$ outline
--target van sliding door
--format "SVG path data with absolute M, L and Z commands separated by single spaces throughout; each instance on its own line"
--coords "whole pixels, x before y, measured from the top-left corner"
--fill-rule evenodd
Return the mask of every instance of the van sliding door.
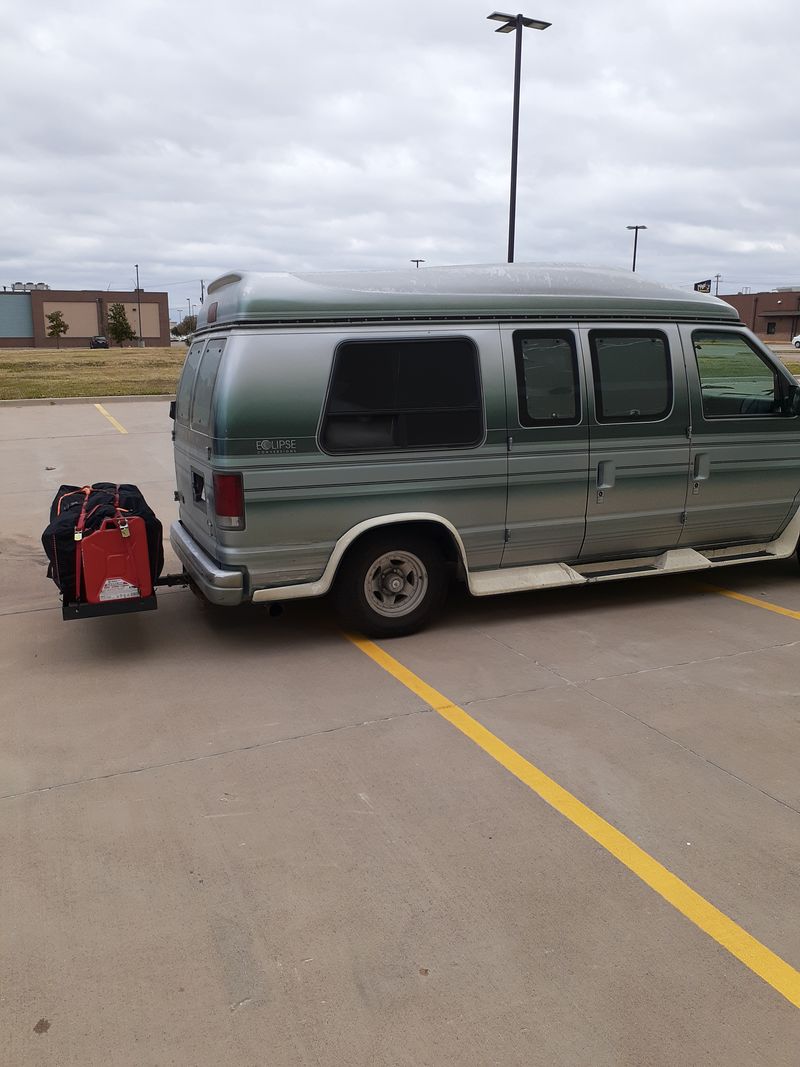
M 507 567 L 577 559 L 584 538 L 589 466 L 585 378 L 579 355 L 577 336 L 574 330 L 557 325 L 515 329 L 503 327 L 501 331 L 506 382 L 507 422 L 509 435 L 507 529 L 502 565 Z
M 681 536 L 685 515 L 689 454 L 689 415 L 686 374 L 677 327 L 672 324 L 600 324 L 595 328 L 582 328 L 581 336 L 586 372 L 593 384 L 589 399 L 590 447 L 590 473 L 586 535 L 580 560 L 602 560 L 649 555 L 676 547 Z

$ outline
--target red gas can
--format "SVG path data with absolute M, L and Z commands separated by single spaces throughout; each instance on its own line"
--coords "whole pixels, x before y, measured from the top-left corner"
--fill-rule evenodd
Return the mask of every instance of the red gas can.
M 94 604 L 151 596 L 153 589 L 144 519 L 137 516 L 121 517 L 105 519 L 97 530 L 83 537 L 78 546 L 81 557 L 86 602 Z

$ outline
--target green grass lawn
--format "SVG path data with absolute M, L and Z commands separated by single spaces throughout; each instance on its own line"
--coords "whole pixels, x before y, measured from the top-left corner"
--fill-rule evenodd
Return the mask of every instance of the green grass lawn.
M 745 378 L 766 374 L 766 369 L 760 366 L 757 356 L 749 351 L 748 347 L 734 335 L 728 341 L 717 338 L 695 341 L 696 354 L 702 378 L 726 379 Z M 800 353 L 794 356 L 794 351 L 773 348 L 772 353 L 795 375 L 800 374 Z
M 73 349 L 0 349 L 0 400 L 59 397 L 119 395 L 142 395 L 174 393 L 187 349 L 182 345 L 165 348 L 114 348 L 107 350 Z M 784 363 L 793 374 L 800 375 L 800 356 L 783 356 Z
M 54 397 L 161 394 L 174 393 L 187 350 L 185 345 L 166 348 L 113 348 L 108 350 L 74 349 L 0 349 L 0 400 Z

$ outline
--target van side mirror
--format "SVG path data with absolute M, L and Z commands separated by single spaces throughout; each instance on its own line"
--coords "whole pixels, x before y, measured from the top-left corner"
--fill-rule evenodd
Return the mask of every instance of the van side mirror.
M 170 419 L 174 421 L 176 416 L 176 400 L 171 400 L 169 407 L 169 415 Z

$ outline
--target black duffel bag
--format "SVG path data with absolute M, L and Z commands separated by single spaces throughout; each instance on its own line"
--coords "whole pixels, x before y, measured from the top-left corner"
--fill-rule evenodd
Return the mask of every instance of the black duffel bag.
M 82 536 L 87 537 L 100 528 L 104 520 L 122 513 L 126 516 L 140 516 L 145 522 L 151 576 L 154 583 L 162 571 L 164 562 L 162 526 L 136 485 L 99 482 L 89 486 L 61 485 L 50 508 L 50 522 L 42 536 L 42 543 L 49 560 L 48 577 L 52 578 L 62 594 L 71 600 L 76 599 L 76 552 L 75 529 L 83 512 Z

